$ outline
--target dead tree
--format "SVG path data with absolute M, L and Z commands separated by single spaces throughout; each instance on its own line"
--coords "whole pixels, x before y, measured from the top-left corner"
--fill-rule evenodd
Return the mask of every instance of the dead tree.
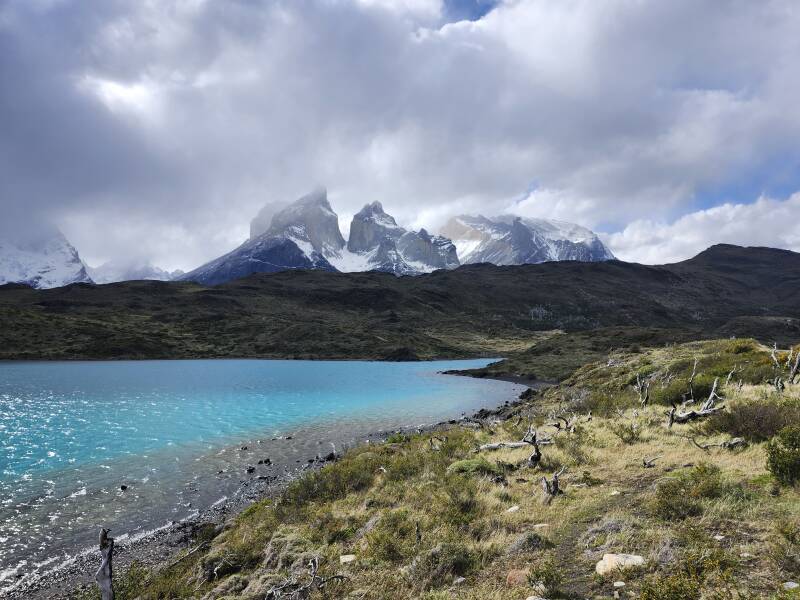
M 668 418 L 668 427 L 672 427 L 674 423 L 682 424 L 686 423 L 709 416 L 724 409 L 724 405 L 716 406 L 716 400 L 721 400 L 716 391 L 718 384 L 718 378 L 715 380 L 708 398 L 698 410 L 692 410 L 685 412 L 678 412 L 678 407 L 673 403 L 672 408 L 667 412 Z
M 697 373 L 698 360 L 696 357 L 694 360 L 693 368 L 692 372 L 688 381 L 689 391 L 689 395 L 691 402 L 694 402 L 694 391 L 693 386 L 695 378 Z
M 796 355 L 793 363 L 789 370 L 789 374 L 787 380 L 789 384 L 794 384 L 797 377 L 800 372 L 800 351 L 798 351 Z
M 102 600 L 114 600 L 114 594 L 112 576 L 112 560 L 114 544 L 114 539 L 108 536 L 109 530 L 102 527 L 99 536 L 99 545 L 101 556 L 101 564 L 95 575 L 95 579 L 99 588 Z
M 640 375 L 637 372 L 636 381 L 633 387 L 637 393 L 639 398 L 640 405 L 643 409 L 648 404 L 650 391 L 651 379 L 649 378 L 645 379 L 641 379 Z
M 265 596 L 266 600 L 278 600 L 282 599 L 291 600 L 304 600 L 310 597 L 313 591 L 324 589 L 327 584 L 336 581 L 342 581 L 348 579 L 343 575 L 339 574 L 328 577 L 323 577 L 318 575 L 319 559 L 316 556 L 309 561 L 308 567 L 310 576 L 310 580 L 306 583 L 302 583 L 293 575 L 280 584 L 272 587 Z
M 490 451 L 509 448 L 510 449 L 523 448 L 532 445 L 548 445 L 553 443 L 552 438 L 539 438 L 536 430 L 531 424 L 526 433 L 519 442 L 509 442 L 507 441 L 483 444 L 474 452 L 486 451 Z
M 560 471 L 553 474 L 551 482 L 544 476 L 542 478 L 542 486 L 544 494 L 543 499 L 543 503 L 548 506 L 557 495 L 563 494 L 563 491 L 560 486 L 560 481 L 559 479 L 565 470 L 563 466 Z

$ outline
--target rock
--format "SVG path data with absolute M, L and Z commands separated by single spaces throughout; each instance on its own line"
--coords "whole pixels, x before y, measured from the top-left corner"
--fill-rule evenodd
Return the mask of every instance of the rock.
M 507 513 L 513 513 L 519 511 L 520 507 L 518 505 L 514 505 L 506 510 Z
M 713 539 L 720 542 L 727 538 L 726 537 L 726 536 L 717 534 L 719 535 L 713 535 Z
M 517 587 L 528 584 L 528 579 L 529 571 L 525 569 L 513 569 L 508 571 L 506 579 L 506 585 L 509 587 Z
M 530 596 L 525 599 L 527 600 L 547 600 L 547 599 L 541 596 Z
M 256 470 L 254 466 L 247 466 L 246 471 L 249 474 L 251 474 L 255 472 L 255 470 Z
M 120 490 L 122 491 L 126 491 L 128 488 L 128 486 L 123 484 L 124 485 L 120 485 Z
M 610 496 L 616 496 L 621 494 L 622 493 L 618 490 L 613 490 L 610 492 Z
M 800 588 L 800 584 L 797 583 L 793 581 L 789 581 L 784 583 L 783 582 L 782 588 L 783 586 L 783 589 L 788 591 L 793 590 Z
M 340 564 L 347 564 L 355 561 L 357 557 L 353 554 L 348 554 L 344 555 L 340 555 Z
M 546 529 L 549 528 L 550 525 L 546 523 L 541 523 L 533 525 L 533 529 L 538 530 Z
M 619 554 L 609 553 L 603 555 L 603 559 L 596 564 L 596 571 L 600 576 L 615 571 L 644 565 L 645 561 L 642 556 L 629 554 Z
M 625 587 L 625 585 L 626 585 L 624 581 L 616 581 L 613 583 L 613 587 L 618 589 L 621 588 Z
M 462 577 L 459 576 L 453 580 L 453 585 L 459 585 L 463 584 L 466 580 L 466 578 Z

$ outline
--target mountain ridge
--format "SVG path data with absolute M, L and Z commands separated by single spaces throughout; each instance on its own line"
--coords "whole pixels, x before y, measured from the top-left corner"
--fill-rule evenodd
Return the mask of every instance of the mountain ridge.
M 755 331 L 767 342 L 800 337 L 800 254 L 779 250 L 720 246 L 679 264 L 652 266 L 614 261 L 588 263 L 569 261 L 516 266 L 475 264 L 413 277 L 399 277 L 383 272 L 345 273 L 303 270 L 253 275 L 213 287 L 186 281 L 172 282 L 142 281 L 95 286 L 79 284 L 44 291 L 18 286 L 0 286 L 0 305 L 7 326 L 0 332 L 0 358 L 182 358 L 205 357 L 320 358 L 383 358 L 396 355 L 440 358 L 501 355 L 533 343 L 542 330 L 580 331 L 604 327 L 661 327 L 734 335 L 740 330 Z

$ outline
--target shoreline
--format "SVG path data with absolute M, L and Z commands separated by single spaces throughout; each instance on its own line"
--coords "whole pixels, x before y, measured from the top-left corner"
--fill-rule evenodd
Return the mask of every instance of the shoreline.
M 133 562 L 151 567 L 172 559 L 181 550 L 190 548 L 195 535 L 207 527 L 221 528 L 231 519 L 256 502 L 277 496 L 290 484 L 310 470 L 321 468 L 342 453 L 336 451 L 333 458 L 329 455 L 294 461 L 303 465 L 290 468 L 284 467 L 284 471 L 276 475 L 253 476 L 242 482 L 231 496 L 222 498 L 181 520 L 172 522 L 132 535 L 125 533 L 116 538 L 115 550 L 115 570 L 124 572 Z M 93 575 L 98 565 L 95 547 L 80 549 L 62 560 L 56 557 L 45 562 L 46 570 L 39 572 L 35 570 L 20 576 L 7 590 L 0 592 L 3 598 L 11 600 L 35 598 L 67 599 L 79 588 L 93 585 Z M 356 445 L 384 442 L 386 437 L 392 433 L 435 431 L 461 424 L 501 415 L 522 401 L 517 396 L 495 407 L 481 407 L 468 416 L 463 413 L 461 417 L 418 426 L 413 425 L 390 430 L 379 430 L 362 435 Z M 535 389 L 549 386 L 551 382 L 514 380 L 498 377 L 486 377 Z M 448 371 L 441 374 L 471 376 L 468 372 Z M 55 563 L 56 567 L 46 568 Z M 286 439 L 293 438 L 291 433 Z

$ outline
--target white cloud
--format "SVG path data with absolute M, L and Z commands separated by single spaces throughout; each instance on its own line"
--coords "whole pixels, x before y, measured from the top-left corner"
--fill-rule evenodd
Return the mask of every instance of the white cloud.
M 276 0 L 268 2 L 134 1 L 31 3 L 11 0 L 0 7 L 0 157 L 0 193 L 6 213 L 39 211 L 69 224 L 66 232 L 83 253 L 94 256 L 147 252 L 153 262 L 188 269 L 227 250 L 263 204 L 290 201 L 320 182 L 326 184 L 338 212 L 351 215 L 367 202 L 380 199 L 401 223 L 434 228 L 452 213 L 514 211 L 577 221 L 591 227 L 630 232 L 621 254 L 651 257 L 645 239 L 638 250 L 630 245 L 636 221 L 671 222 L 699 204 L 706 195 L 744 183 L 767 190 L 775 175 L 795 177 L 800 155 L 800 14 L 794 0 L 605 0 L 506 0 L 479 21 L 444 24 L 442 0 Z M 134 243 L 166 231 L 182 233 L 182 242 L 169 245 Z M 97 228 L 103 214 L 117 218 Z
M 628 225 L 623 231 L 606 236 L 606 241 L 616 256 L 622 260 L 647 263 L 665 263 L 688 259 L 713 244 L 724 243 L 748 246 L 761 246 L 778 247 L 800 251 L 800 192 L 783 201 L 762 197 L 752 204 L 725 204 L 709 209 L 692 212 L 671 223 L 638 220 Z

